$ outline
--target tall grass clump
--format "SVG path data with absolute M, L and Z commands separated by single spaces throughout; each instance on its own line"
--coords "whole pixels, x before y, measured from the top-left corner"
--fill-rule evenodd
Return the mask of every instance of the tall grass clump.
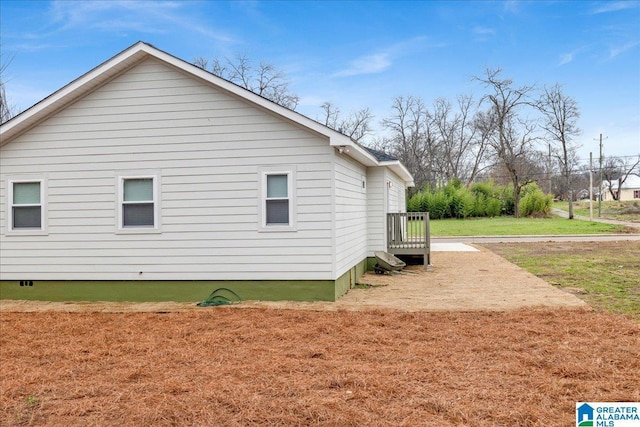
M 472 215 L 476 209 L 476 198 L 467 188 L 460 188 L 452 193 L 450 202 L 451 216 L 455 218 L 463 219 L 472 216 Z
M 538 187 L 536 183 L 532 183 L 525 186 L 523 193 L 524 193 L 519 202 L 519 208 L 521 216 L 549 215 L 552 204 L 553 198 L 551 195 L 545 193 Z
M 454 180 L 448 184 L 434 189 L 428 188 L 413 195 L 407 202 L 407 211 L 412 212 L 429 212 L 432 219 L 480 217 L 494 217 L 502 215 L 513 215 L 515 210 L 515 200 L 512 187 L 496 185 L 491 181 L 474 183 L 469 187 L 463 186 L 459 180 Z M 552 196 L 544 194 L 534 182 L 523 188 L 520 204 L 520 211 L 523 216 L 535 216 L 548 215 L 551 207 Z
M 428 198 L 429 201 L 428 206 L 428 211 L 430 214 L 430 218 L 439 219 L 449 218 L 451 213 L 450 204 L 450 197 L 446 192 L 442 191 L 437 192 L 433 193 Z

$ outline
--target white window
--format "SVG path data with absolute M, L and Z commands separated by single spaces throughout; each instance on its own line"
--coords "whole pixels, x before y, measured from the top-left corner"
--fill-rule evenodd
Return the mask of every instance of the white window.
M 156 176 L 123 176 L 118 178 L 118 204 L 117 208 L 118 226 L 119 230 L 125 232 L 140 232 L 159 231 L 159 224 L 158 180 Z
M 9 216 L 8 231 L 20 232 L 21 234 L 42 233 L 46 232 L 46 181 L 42 179 L 21 180 L 9 180 L 8 185 Z
M 260 175 L 261 198 L 260 221 L 259 229 L 262 231 L 294 231 L 296 226 L 295 185 L 295 169 L 291 167 L 277 169 L 265 168 L 261 170 Z

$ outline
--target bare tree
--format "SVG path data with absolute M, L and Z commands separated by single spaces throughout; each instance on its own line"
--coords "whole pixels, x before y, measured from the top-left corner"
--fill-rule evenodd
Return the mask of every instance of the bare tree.
M 516 218 L 520 216 L 519 207 L 520 194 L 523 187 L 532 180 L 533 172 L 530 159 L 534 152 L 534 144 L 536 140 L 534 134 L 535 124 L 522 115 L 522 110 L 532 105 L 530 95 L 534 88 L 530 86 L 513 87 L 513 80 L 505 79 L 500 76 L 501 70 L 491 70 L 487 69 L 484 77 L 476 77 L 476 79 L 492 92 L 483 97 L 483 101 L 489 103 L 489 109 L 485 116 L 484 126 L 489 136 L 488 142 L 497 160 L 508 174 L 514 190 L 514 214 Z
M 487 135 L 482 132 L 480 127 L 476 126 L 476 114 L 473 110 L 474 104 L 472 96 L 460 95 L 457 99 L 456 111 L 451 103 L 440 97 L 434 102 L 433 121 L 441 150 L 442 172 L 448 181 L 452 179 L 457 178 L 469 184 L 473 181 L 479 172 L 485 157 Z
M 622 188 L 623 185 L 631 174 L 635 173 L 640 175 L 640 154 L 637 159 L 630 157 L 620 157 L 622 158 L 611 157 L 605 158 L 603 166 L 603 180 L 607 182 L 607 186 L 613 200 L 619 200 Z M 617 183 L 617 191 L 613 190 L 613 184 Z
M 336 130 L 340 131 L 339 123 L 341 118 L 341 113 L 338 107 L 329 101 L 323 103 L 320 107 L 323 113 L 322 117 L 318 117 L 318 121 L 322 123 L 326 126 Z
M 573 199 L 571 177 L 577 165 L 577 150 L 580 146 L 572 139 L 582 133 L 577 124 L 580 114 L 577 102 L 572 98 L 564 94 L 560 86 L 557 84 L 550 88 L 545 87 L 537 105 L 543 116 L 543 127 L 550 141 L 555 147 L 555 155 L 560 166 L 561 173 L 566 181 L 566 187 L 568 192 L 569 210 L 569 219 L 573 219 Z
M 13 117 L 13 109 L 9 105 L 5 90 L 4 82 L 0 79 L 0 124 L 1 124 L 9 120 Z
M 370 125 L 373 115 L 368 107 L 349 114 L 346 118 L 342 117 L 340 110 L 332 103 L 328 101 L 321 105 L 323 115 L 320 121 L 327 126 L 343 134 L 348 136 L 355 141 L 359 142 L 366 136 L 370 135 L 372 130 Z
M 385 150 L 395 155 L 409 170 L 413 174 L 417 188 L 422 187 L 425 183 L 435 187 L 436 181 L 435 165 L 436 167 L 437 145 L 433 133 L 432 118 L 421 99 L 413 96 L 406 97 L 398 96 L 393 101 L 391 115 L 382 120 L 382 126 L 391 132 L 391 137 L 385 138 L 383 146 Z
M 15 114 L 15 107 L 9 104 L 9 101 L 6 95 L 5 86 L 6 76 L 5 72 L 12 60 L 13 56 L 9 57 L 9 59 L 5 61 L 3 59 L 0 55 L 0 124 L 1 124 L 11 119 Z M 0 47 L 0 53 L 2 50 Z
M 290 109 L 295 110 L 299 101 L 299 96 L 289 90 L 289 82 L 286 78 L 284 73 L 273 65 L 269 63 L 261 61 L 256 67 L 246 55 L 239 55 L 233 60 L 226 58 L 222 61 L 218 58 L 214 59 L 209 67 L 209 60 L 201 57 L 196 58 L 193 63 L 197 66 L 238 85 L 276 103 Z

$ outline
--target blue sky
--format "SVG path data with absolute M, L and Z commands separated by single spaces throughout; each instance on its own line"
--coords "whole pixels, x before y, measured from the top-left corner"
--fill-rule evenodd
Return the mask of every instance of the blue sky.
M 297 111 L 317 119 L 322 102 L 332 101 L 345 113 L 368 106 L 375 115 L 374 126 L 380 131 L 379 122 L 390 113 L 391 100 L 398 95 L 418 95 L 429 105 L 439 96 L 453 100 L 459 94 L 482 95 L 483 90 L 472 77 L 481 75 L 486 68 L 499 68 L 517 84 L 563 85 L 565 93 L 577 99 L 581 112 L 581 157 L 587 158 L 590 150 L 597 156 L 599 133 L 604 133 L 605 155 L 635 155 L 640 153 L 640 1 L 413 1 L 409 2 L 267 1 L 19 1 L 1 0 L 0 5 L 0 36 L 3 61 L 13 58 L 4 76 L 8 98 L 20 110 L 25 109 L 140 39 L 189 62 L 200 56 L 208 58 L 245 54 L 251 59 L 269 61 L 287 73 L 293 91 L 302 98 Z

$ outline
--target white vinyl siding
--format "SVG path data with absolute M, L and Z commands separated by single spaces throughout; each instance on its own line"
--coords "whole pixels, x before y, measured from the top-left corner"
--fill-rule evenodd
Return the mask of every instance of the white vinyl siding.
M 32 280 L 335 280 L 332 222 L 332 150 L 328 139 L 152 59 L 140 63 L 0 148 L 0 185 L 7 186 L 5 176 L 16 176 L 37 170 L 48 176 L 48 235 L 25 238 L 6 238 L 8 217 L 6 199 L 0 204 L 2 276 L 4 280 L 21 280 L 27 270 Z M 158 199 L 162 233 L 134 234 L 117 232 L 118 181 L 115 177 L 157 175 L 159 180 Z M 296 232 L 278 231 L 263 233 L 258 231 L 260 204 L 259 168 L 278 168 L 282 165 L 296 165 L 295 208 Z M 0 196 L 6 198 L 6 189 Z
M 362 179 L 366 172 L 366 168 L 343 154 L 335 154 L 335 190 L 336 264 L 336 276 L 339 277 L 359 262 L 366 258 L 367 254 L 367 193 L 362 191 Z
M 397 212 L 406 212 L 406 200 L 407 188 L 405 182 L 401 178 L 391 171 L 392 170 L 387 169 L 387 174 L 395 189 L 396 206 Z
M 367 227 L 368 237 L 368 256 L 374 256 L 374 251 L 387 251 L 387 237 L 387 213 L 406 212 L 406 189 L 405 182 L 392 171 L 385 167 L 372 167 L 367 170 L 368 185 L 367 192 L 367 213 L 368 223 Z
M 394 213 L 405 212 L 406 208 L 404 198 L 405 187 L 403 182 L 392 173 L 388 171 L 386 183 L 387 197 L 387 213 Z
M 367 222 L 368 244 L 368 256 L 373 257 L 375 251 L 386 251 L 386 199 L 385 168 L 381 167 L 371 167 L 367 169 Z
M 47 230 L 47 218 L 46 189 L 47 185 L 45 179 L 15 178 L 9 178 L 7 181 L 7 194 L 6 198 L 7 204 L 7 220 L 6 228 L 9 235 L 14 234 L 24 235 L 41 234 L 46 234 Z

